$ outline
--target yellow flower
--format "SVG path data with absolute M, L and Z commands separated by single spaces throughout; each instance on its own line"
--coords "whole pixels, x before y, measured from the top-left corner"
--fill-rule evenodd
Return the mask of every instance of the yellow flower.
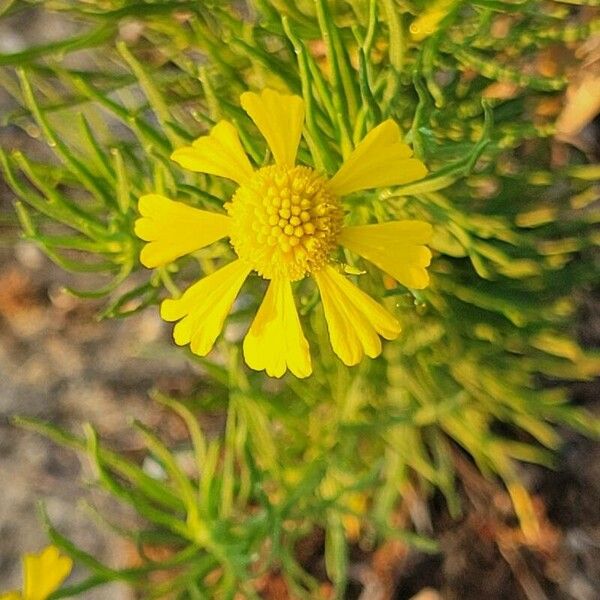
M 52 593 L 58 589 L 71 572 L 73 564 L 69 557 L 60 555 L 59 550 L 54 546 L 49 546 L 38 554 L 26 554 L 23 560 L 23 592 L 16 591 L 0 594 L 0 600 L 46 600 Z
M 304 122 L 304 101 L 299 97 L 266 89 L 260 94 L 245 92 L 240 102 L 267 141 L 276 163 L 254 170 L 240 142 L 236 129 L 227 121 L 219 121 L 207 136 L 200 137 L 190 146 L 177 149 L 171 158 L 187 169 L 231 179 L 240 186 L 225 207 L 226 214 L 200 210 L 153 193 L 139 199 L 140 218 L 135 225 L 136 234 L 147 243 L 141 253 L 141 262 L 148 268 L 159 267 L 227 236 L 238 258 L 190 287 L 179 298 L 162 301 L 161 318 L 176 322 L 173 340 L 179 345 L 190 344 L 192 352 L 204 357 L 212 348 L 242 284 L 253 270 L 269 282 L 266 294 L 242 345 L 246 362 L 254 370 L 265 370 L 269 376 L 281 377 L 287 369 L 300 378 L 312 374 L 310 354 L 294 302 L 291 283 L 309 275 L 314 278 L 320 293 L 333 349 L 346 365 L 356 365 L 365 354 L 373 358 L 381 353 L 381 337 L 394 340 L 400 333 L 400 324 L 386 309 L 350 282 L 332 265 L 332 254 L 339 244 L 366 259 L 409 288 L 425 288 L 428 283 L 427 267 L 432 254 L 425 245 L 431 237 L 431 225 L 420 221 L 403 221 L 344 227 L 341 197 L 357 191 L 405 183 L 422 178 L 428 172 L 422 162 L 412 157 L 411 149 L 402 142 L 398 125 L 389 119 L 370 131 L 331 179 L 306 166 L 294 164 Z
M 445 18 L 456 3 L 456 0 L 437 0 L 425 11 L 412 22 L 409 28 L 413 40 L 418 42 L 423 40 L 436 32 L 441 21 Z

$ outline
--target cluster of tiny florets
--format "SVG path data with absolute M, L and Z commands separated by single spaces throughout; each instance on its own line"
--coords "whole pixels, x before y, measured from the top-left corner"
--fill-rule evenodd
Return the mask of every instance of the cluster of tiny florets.
M 249 262 L 260 275 L 268 280 L 281 275 L 293 281 L 321 268 L 327 263 L 336 243 L 341 228 L 343 213 L 339 200 L 327 189 L 327 181 L 312 169 L 304 166 L 286 167 L 274 165 L 258 169 L 249 180 L 240 186 L 230 202 L 225 206 L 232 220 L 231 243 L 240 258 Z

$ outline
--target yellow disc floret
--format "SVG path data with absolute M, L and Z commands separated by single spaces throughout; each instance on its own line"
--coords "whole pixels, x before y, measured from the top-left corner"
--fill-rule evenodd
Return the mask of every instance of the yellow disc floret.
M 245 260 L 264 278 L 284 277 L 292 281 L 301 279 L 307 274 L 318 270 L 327 264 L 330 255 L 336 245 L 341 228 L 343 212 L 338 200 L 327 187 L 327 181 L 312 169 L 304 166 L 287 167 L 275 165 L 259 169 L 245 182 L 240 186 L 230 202 L 225 205 L 232 220 L 230 240 L 240 259 Z

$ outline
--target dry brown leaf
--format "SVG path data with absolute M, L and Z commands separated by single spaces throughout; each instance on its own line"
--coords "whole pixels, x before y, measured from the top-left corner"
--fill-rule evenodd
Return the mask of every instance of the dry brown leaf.
M 577 70 L 571 74 L 564 107 L 556 122 L 557 133 L 556 137 L 561 140 L 580 145 L 583 141 L 575 139 L 582 131 L 600 112 L 600 36 L 594 36 L 579 48 L 576 54 L 582 61 Z
M 498 81 L 486 87 L 482 95 L 484 98 L 491 99 L 502 99 L 504 100 L 513 98 L 519 93 L 520 88 L 516 83 Z
M 556 123 L 557 137 L 566 141 L 580 133 L 587 124 L 591 122 L 600 111 L 600 70 L 594 70 L 582 75 L 576 81 L 570 82 L 566 95 L 566 103 Z

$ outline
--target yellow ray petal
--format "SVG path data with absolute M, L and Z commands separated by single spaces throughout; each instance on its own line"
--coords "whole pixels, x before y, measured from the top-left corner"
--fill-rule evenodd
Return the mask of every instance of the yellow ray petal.
M 194 141 L 191 146 L 187 146 L 177 149 L 172 153 L 171 158 L 187 170 L 215 175 L 230 179 L 240 184 L 253 174 L 253 169 L 247 156 L 240 142 L 237 131 L 233 125 L 226 121 L 220 121 L 215 125 L 207 136 L 203 136 Z
M 57 590 L 68 576 L 71 571 L 73 564 L 71 559 L 66 556 L 61 556 L 58 549 L 53 546 L 49 546 L 38 554 L 27 554 L 24 558 L 24 589 L 23 596 L 25 600 L 45 600 L 52 593 Z
M 265 370 L 270 377 L 281 377 L 287 368 L 299 378 L 308 377 L 312 372 L 311 362 L 308 343 L 303 334 L 292 294 L 291 285 L 288 280 L 278 278 L 271 281 L 261 305 L 243 343 L 244 356 L 247 364 L 256 371 Z
M 230 218 L 225 215 L 197 209 L 157 194 L 149 194 L 139 198 L 138 209 L 142 216 L 135 223 L 135 232 L 138 237 L 148 242 L 142 250 L 140 260 L 146 267 L 151 268 L 163 265 L 212 243 L 229 234 Z
M 434 33 L 437 29 L 439 24 L 453 8 L 454 0 L 438 0 L 429 4 L 431 5 L 412 22 L 409 28 L 413 40 L 420 42 Z
M 331 265 L 313 273 L 320 292 L 333 350 L 345 364 L 350 366 L 359 363 L 365 355 L 375 357 L 381 353 L 381 343 L 379 335 L 387 339 L 395 339 L 401 331 L 400 324 L 387 310 L 341 275 Z
M 426 268 L 431 262 L 431 252 L 424 244 L 430 241 L 432 233 L 432 226 L 425 222 L 413 220 L 405 220 L 372 225 L 347 227 L 342 230 L 338 240 L 340 244 L 371 262 L 402 284 L 410 288 L 419 289 L 425 288 L 429 282 L 429 277 Z
M 173 336 L 177 345 L 185 345 L 189 343 L 192 352 L 200 356 L 204 356 L 209 353 L 222 330 L 224 322 L 241 287 L 251 269 L 244 261 L 236 260 L 199 281 L 186 290 L 180 298 L 164 300 L 161 306 L 161 317 L 167 321 L 175 321 L 181 319 L 174 327 Z
M 12 591 L 6 593 L 0 594 L 0 600 L 23 600 L 23 598 L 20 592 L 16 591 Z
M 300 96 L 282 94 L 270 89 L 265 89 L 259 94 L 251 92 L 246 92 L 241 95 L 241 105 L 255 123 L 268 143 L 277 164 L 290 167 L 294 165 L 304 121 L 304 101 Z
M 393 120 L 388 119 L 370 131 L 367 135 L 356 147 L 329 183 L 330 190 L 338 196 L 342 196 L 356 191 L 401 184 L 420 179 L 427 173 L 427 168 L 420 160 L 412 158 L 412 151 L 409 146 L 402 142 L 400 130 L 397 124 Z

